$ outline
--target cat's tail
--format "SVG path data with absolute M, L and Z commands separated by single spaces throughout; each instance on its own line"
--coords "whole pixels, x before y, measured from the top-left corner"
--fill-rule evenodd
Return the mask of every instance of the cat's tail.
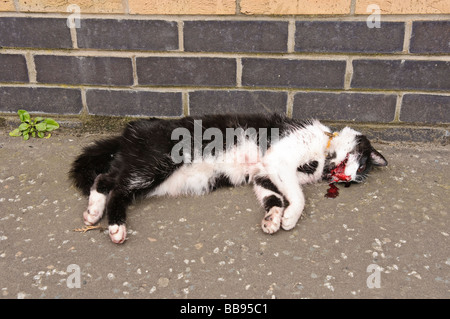
M 97 141 L 92 145 L 85 147 L 81 155 L 73 162 L 69 175 L 75 186 L 81 190 L 84 195 L 88 196 L 95 179 L 99 174 L 106 173 L 109 169 L 116 153 L 119 151 L 120 147 L 121 136 L 115 137 Z

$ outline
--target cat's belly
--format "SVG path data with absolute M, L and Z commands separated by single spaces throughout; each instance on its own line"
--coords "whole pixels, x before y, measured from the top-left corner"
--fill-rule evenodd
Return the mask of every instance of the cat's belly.
M 179 168 L 162 183 L 148 194 L 148 196 L 161 196 L 198 195 L 202 195 L 209 192 L 216 187 L 217 183 L 234 186 L 241 185 L 248 182 L 257 170 L 258 163 L 213 163 L 204 162 L 198 163 L 185 164 Z
M 240 185 L 247 182 L 258 172 L 260 165 L 260 161 L 262 157 L 256 144 L 250 141 L 243 143 L 215 156 L 205 156 L 190 163 L 184 164 L 174 172 L 161 184 L 152 191 L 148 196 L 162 196 L 167 195 L 171 196 L 186 195 L 202 195 L 214 189 L 218 180 L 223 184 L 225 178 L 228 185 Z

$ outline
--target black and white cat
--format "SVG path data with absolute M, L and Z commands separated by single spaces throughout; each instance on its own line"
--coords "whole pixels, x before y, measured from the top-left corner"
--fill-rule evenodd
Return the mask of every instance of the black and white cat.
M 92 225 L 98 222 L 105 211 L 108 217 L 110 239 L 115 243 L 123 243 L 126 238 L 126 210 L 136 196 L 155 196 L 202 195 L 222 186 L 235 186 L 252 182 L 256 196 L 266 212 L 262 222 L 262 231 L 272 234 L 281 228 L 288 230 L 295 226 L 304 208 L 305 201 L 301 185 L 326 179 L 332 182 L 363 182 L 372 166 L 386 166 L 388 161 L 372 147 L 368 139 L 360 133 L 348 127 L 334 133 L 317 120 L 300 121 L 276 114 L 268 115 L 214 115 L 167 120 L 153 118 L 129 123 L 121 136 L 98 141 L 84 149 L 83 153 L 74 161 L 70 174 L 75 184 L 89 199 L 88 207 L 83 216 L 85 225 Z

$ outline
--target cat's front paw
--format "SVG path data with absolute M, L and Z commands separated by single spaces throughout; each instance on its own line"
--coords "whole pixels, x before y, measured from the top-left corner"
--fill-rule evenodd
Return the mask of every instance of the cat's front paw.
M 298 204 L 291 203 L 291 205 L 285 209 L 281 222 L 281 227 L 285 230 L 289 230 L 295 227 L 302 213 L 304 206 L 303 202 Z
M 117 244 L 120 244 L 124 242 L 126 238 L 126 228 L 125 224 L 119 225 L 115 224 L 113 225 L 109 225 L 109 234 L 112 241 L 113 242 Z
M 278 231 L 280 227 L 283 212 L 283 208 L 277 207 L 272 207 L 269 212 L 267 212 L 261 223 L 262 229 L 265 233 L 272 234 Z
M 299 218 L 300 217 L 294 216 L 283 216 L 281 222 L 281 227 L 285 230 L 289 230 L 295 227 Z

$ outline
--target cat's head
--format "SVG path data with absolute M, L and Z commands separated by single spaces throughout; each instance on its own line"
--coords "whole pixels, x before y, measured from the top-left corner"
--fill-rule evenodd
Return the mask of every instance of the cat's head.
M 387 166 L 387 160 L 378 151 L 374 149 L 367 137 L 356 131 L 350 128 L 346 127 L 337 134 L 330 143 L 330 147 L 328 154 L 325 174 L 325 178 L 333 182 L 361 182 L 365 180 L 373 166 Z

